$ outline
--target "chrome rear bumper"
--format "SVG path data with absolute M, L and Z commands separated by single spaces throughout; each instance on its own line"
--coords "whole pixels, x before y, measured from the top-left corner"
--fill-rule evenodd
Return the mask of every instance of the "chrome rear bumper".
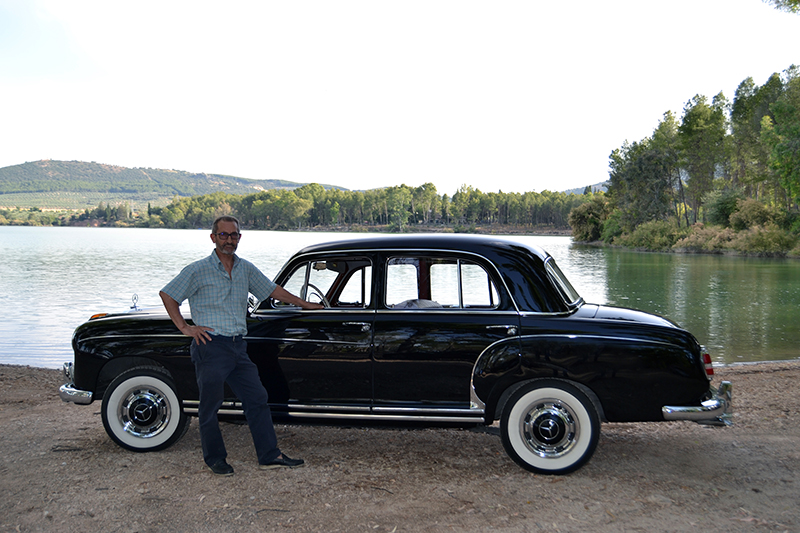
M 701 424 L 720 426 L 733 426 L 732 384 L 727 381 L 722 381 L 718 389 L 711 388 L 712 398 L 704 402 L 699 406 L 662 406 L 662 414 L 665 420 L 671 421 L 680 420 L 694 421 Z
M 93 399 L 93 393 L 90 391 L 86 391 L 75 388 L 74 386 L 73 363 L 68 362 L 63 364 L 63 371 L 65 383 L 59 387 L 59 397 L 65 402 L 70 402 L 78 404 L 90 404 Z

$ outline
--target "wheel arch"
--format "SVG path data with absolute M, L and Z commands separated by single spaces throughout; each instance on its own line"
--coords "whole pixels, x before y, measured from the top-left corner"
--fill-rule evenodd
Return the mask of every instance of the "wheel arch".
M 548 377 L 538 377 L 519 381 L 506 388 L 501 394 L 495 405 L 492 415 L 493 420 L 499 420 L 506 405 L 510 397 L 518 390 L 539 381 L 556 381 L 565 383 L 573 386 L 578 389 L 586 395 L 592 403 L 597 412 L 601 422 L 607 422 L 601 401 L 591 388 L 577 381 L 561 378 L 546 376 Z
M 162 372 L 171 379 L 175 381 L 173 374 L 165 366 L 154 359 L 143 357 L 120 357 L 110 359 L 102 368 L 98 376 L 96 390 L 95 399 L 101 399 L 104 397 L 108 387 L 115 378 L 128 370 L 139 367 L 151 367 Z

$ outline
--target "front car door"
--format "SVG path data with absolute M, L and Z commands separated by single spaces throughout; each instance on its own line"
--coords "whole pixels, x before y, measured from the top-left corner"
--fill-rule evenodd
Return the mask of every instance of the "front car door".
M 346 418 L 369 413 L 372 397 L 372 340 L 375 311 L 372 301 L 372 262 L 365 256 L 333 255 L 297 259 L 284 271 L 288 273 L 277 282 L 290 292 L 310 301 L 322 302 L 326 307 L 321 310 L 304 310 L 272 300 L 263 301 L 251 316 L 248 339 L 248 353 L 256 364 L 269 395 L 273 412 L 280 418 L 282 414 L 301 417 Z

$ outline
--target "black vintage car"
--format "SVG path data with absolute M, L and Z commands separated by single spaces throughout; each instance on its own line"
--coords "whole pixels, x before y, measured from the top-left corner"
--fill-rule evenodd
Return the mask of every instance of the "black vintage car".
M 511 458 L 524 468 L 538 473 L 565 474 L 585 464 L 596 449 L 601 422 L 688 420 L 719 426 L 732 423 L 731 385 L 726 381 L 712 388 L 712 361 L 691 334 L 665 318 L 635 310 L 584 303 L 546 251 L 505 239 L 482 236 L 422 235 L 356 239 L 309 246 L 291 257 L 274 281 L 307 300 L 323 302 L 325 309 L 307 311 L 271 300 L 251 303 L 248 313 L 248 351 L 268 392 L 275 421 L 360 424 L 376 423 L 472 426 L 499 423 L 503 445 Z M 74 363 L 65 364 L 66 383 L 59 389 L 62 400 L 85 404 L 102 399 L 102 420 L 108 434 L 117 444 L 132 451 L 153 451 L 168 447 L 183 436 L 198 406 L 198 393 L 189 352 L 189 338 L 182 335 L 161 308 L 95 315 L 76 329 L 73 339 Z M 241 406 L 231 392 L 219 412 L 220 418 L 242 416 Z

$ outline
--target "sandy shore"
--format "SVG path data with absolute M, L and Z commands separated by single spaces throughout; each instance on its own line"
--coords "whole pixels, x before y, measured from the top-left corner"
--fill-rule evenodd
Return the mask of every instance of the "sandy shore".
M 733 382 L 735 427 L 711 428 L 684 422 L 603 425 L 598 450 L 585 468 L 563 478 L 535 475 L 518 468 L 505 454 L 498 436 L 486 431 L 371 429 L 329 427 L 277 426 L 281 446 L 289 455 L 306 458 L 308 467 L 287 471 L 258 471 L 247 427 L 224 423 L 223 430 L 236 476 L 217 479 L 203 467 L 196 419 L 184 439 L 161 453 L 135 454 L 119 448 L 104 434 L 97 403 L 81 407 L 58 400 L 59 371 L 0 364 L 0 423 L 3 447 L 0 461 L 0 532 L 28 531 L 135 532 L 306 531 L 624 531 L 800 531 L 800 361 L 734 366 L 717 369 L 717 377 Z

